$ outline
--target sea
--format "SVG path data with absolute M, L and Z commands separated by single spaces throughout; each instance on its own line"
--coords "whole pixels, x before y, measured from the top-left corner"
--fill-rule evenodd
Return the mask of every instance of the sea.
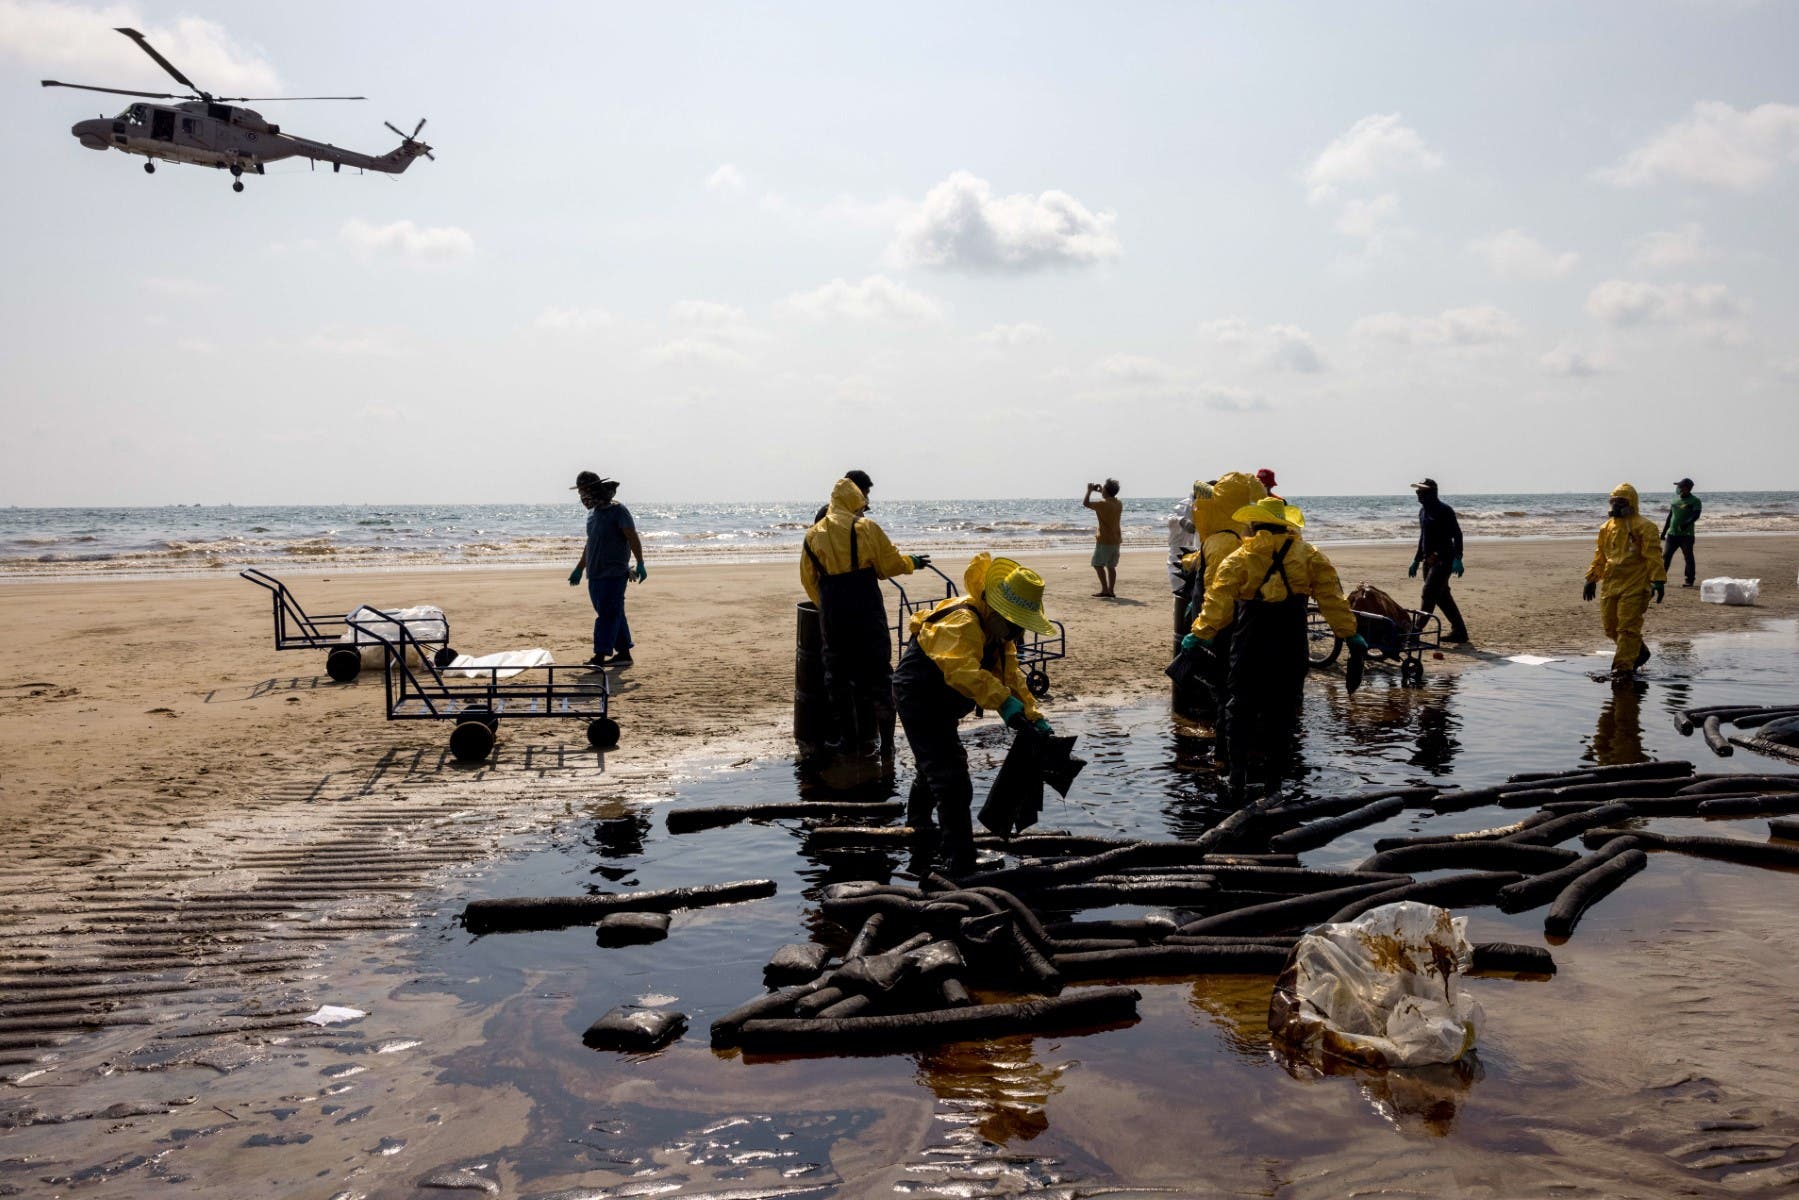
M 74 508 L 0 508 L 0 577 L 196 575 L 256 566 L 270 571 L 520 566 L 572 562 L 582 542 L 583 510 L 573 502 L 553 504 L 456 504 Z M 986 549 L 1011 556 L 1091 547 L 1093 516 L 1071 498 L 902 501 L 881 499 L 870 512 L 903 550 L 950 555 Z M 819 500 L 714 503 L 627 500 L 650 560 L 764 562 L 791 557 L 823 502 Z M 1606 497 L 1599 493 L 1449 495 L 1468 540 L 1589 538 L 1606 514 Z M 1308 538 L 1321 546 L 1410 541 L 1416 537 L 1417 504 L 1410 495 L 1291 497 L 1305 511 Z M 1705 492 L 1700 534 L 1799 533 L 1799 492 Z M 1166 547 L 1169 520 L 1182 504 L 1176 497 L 1125 498 L 1124 529 L 1127 548 Z M 1659 522 L 1673 494 L 1645 493 L 1644 512 Z

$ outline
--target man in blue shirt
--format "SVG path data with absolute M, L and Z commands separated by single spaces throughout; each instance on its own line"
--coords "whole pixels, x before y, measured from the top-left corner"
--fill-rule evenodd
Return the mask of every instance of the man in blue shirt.
M 647 577 L 642 547 L 629 510 L 614 499 L 619 482 L 601 477 L 590 471 L 581 471 L 574 487 L 587 509 L 586 542 L 581 558 L 568 578 L 571 586 L 579 585 L 585 570 L 590 600 L 596 612 L 593 635 L 595 653 L 586 666 L 631 667 L 633 643 L 625 613 L 625 591 L 630 579 L 642 583 Z M 630 558 L 635 557 L 635 571 L 630 566 Z

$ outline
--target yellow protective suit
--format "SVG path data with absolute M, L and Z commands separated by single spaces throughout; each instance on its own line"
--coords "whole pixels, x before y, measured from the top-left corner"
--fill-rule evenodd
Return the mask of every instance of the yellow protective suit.
M 1199 617 L 1193 623 L 1191 632 L 1203 639 L 1213 639 L 1235 620 L 1237 602 L 1257 599 L 1278 602 L 1293 594 L 1312 596 L 1334 633 L 1342 639 L 1357 633 L 1357 622 L 1345 598 L 1337 572 L 1327 556 L 1295 533 L 1275 533 L 1264 530 L 1257 532 L 1224 559 L 1207 591 Z M 1282 563 L 1290 591 L 1283 585 L 1280 571 L 1269 576 L 1269 570 L 1279 546 L 1290 540 L 1293 544 Z
M 1651 594 L 1650 584 L 1667 580 L 1661 554 L 1660 529 L 1641 514 L 1638 492 L 1631 483 L 1621 483 L 1609 493 L 1612 499 L 1623 499 L 1629 504 L 1629 516 L 1608 518 L 1598 533 L 1595 555 L 1585 577 L 1588 582 L 1599 583 L 1603 627 L 1606 636 L 1615 642 L 1613 670 L 1635 670 L 1642 648 L 1643 623 Z
M 1024 717 L 1033 722 L 1043 717 L 1018 665 L 1016 643 L 1006 639 L 993 656 L 993 670 L 982 665 L 989 660 L 989 647 L 984 622 L 991 612 L 984 600 L 986 573 L 993 556 L 985 552 L 974 557 L 964 575 L 966 595 L 947 598 L 928 610 L 922 610 L 912 615 L 908 632 L 918 640 L 919 648 L 940 668 L 949 687 L 988 711 L 997 711 L 1008 696 L 1017 698 L 1023 706 Z M 927 617 L 936 612 L 964 606 L 935 622 L 927 622 Z
M 914 572 L 910 557 L 898 552 L 880 526 L 870 519 L 859 515 L 867 506 L 866 497 L 854 482 L 844 477 L 834 485 L 827 514 L 806 533 L 804 542 L 822 562 L 827 572 L 833 575 L 871 566 L 882 579 Z M 820 598 L 811 557 L 802 551 L 800 558 L 800 574 L 803 587 L 815 605 Z M 856 526 L 857 563 L 849 563 L 851 525 Z
M 1199 550 L 1183 557 L 1182 568 L 1190 575 L 1198 571 L 1202 562 L 1204 566 L 1202 586 L 1209 589 L 1225 559 L 1241 545 L 1248 532 L 1247 526 L 1231 518 L 1237 510 L 1267 496 L 1266 488 L 1254 475 L 1240 472 L 1227 472 L 1216 481 L 1209 497 L 1196 499 L 1192 507 L 1192 518 L 1199 544 Z

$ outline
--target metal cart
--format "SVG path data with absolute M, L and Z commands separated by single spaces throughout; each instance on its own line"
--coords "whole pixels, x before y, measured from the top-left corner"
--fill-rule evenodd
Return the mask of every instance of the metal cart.
M 1052 686 L 1046 664 L 1066 658 L 1066 634 L 1063 622 L 1052 620 L 1056 633 L 1048 637 L 1028 630 L 1018 648 L 1018 662 L 1030 694 L 1040 699 L 1048 695 Z M 937 576 L 943 583 L 942 595 L 932 594 L 914 600 L 898 579 L 888 579 L 896 594 L 895 621 L 892 627 L 896 664 L 906 645 L 910 619 L 917 612 L 928 609 L 958 593 L 955 583 L 932 563 L 922 569 Z
M 601 750 L 617 746 L 621 728 L 609 715 L 609 687 L 605 674 L 584 665 L 488 666 L 457 668 L 457 672 L 480 672 L 484 677 L 446 679 L 445 666 L 429 655 L 404 624 L 395 624 L 385 613 L 377 620 L 348 622 L 350 626 L 385 648 L 384 694 L 387 720 L 444 720 L 454 722 L 448 746 L 459 762 L 483 761 L 493 748 L 501 719 L 579 719 L 587 721 L 586 734 L 590 745 Z M 579 682 L 568 679 L 571 672 L 581 675 Z
M 313 616 L 307 613 L 284 582 L 262 571 L 249 567 L 239 572 L 241 577 L 271 593 L 275 647 L 279 651 L 307 649 L 326 650 L 325 672 L 334 681 L 347 682 L 358 677 L 362 663 L 359 646 L 345 639 L 350 630 L 345 616 Z M 436 647 L 432 656 L 437 665 L 446 665 L 457 656 L 449 644 L 449 624 L 446 616 L 442 624 L 442 637 L 421 639 L 421 646 Z
M 1369 644 L 1368 660 L 1372 662 L 1396 661 L 1399 665 L 1401 685 L 1407 687 L 1423 686 L 1423 651 L 1440 649 L 1442 632 L 1441 617 L 1416 610 L 1406 610 L 1409 619 L 1403 623 L 1379 614 L 1356 611 L 1358 631 Z M 1342 645 L 1313 601 L 1307 607 L 1308 659 L 1314 668 L 1328 667 L 1339 658 Z

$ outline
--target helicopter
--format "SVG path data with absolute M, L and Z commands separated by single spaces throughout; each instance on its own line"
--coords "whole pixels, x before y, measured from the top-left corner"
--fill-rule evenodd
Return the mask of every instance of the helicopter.
M 217 97 L 199 88 L 134 29 L 120 27 L 116 31 L 129 38 L 189 92 L 187 96 L 41 80 L 42 87 L 62 87 L 157 100 L 184 101 L 173 105 L 134 103 L 116 116 L 79 121 L 70 130 L 85 148 L 102 151 L 110 148 L 145 157 L 144 172 L 154 174 L 157 160 L 230 170 L 234 192 L 243 192 L 242 174 L 264 174 L 265 163 L 296 157 L 331 163 L 334 173 L 347 166 L 394 175 L 402 173 L 421 155 L 434 161 L 433 148 L 417 139 L 426 122 L 421 118 L 410 135 L 385 121 L 385 126 L 402 139 L 399 147 L 382 156 L 367 155 L 288 134 L 253 110 L 235 106 L 242 101 L 365 100 L 360 96 L 292 97 Z

